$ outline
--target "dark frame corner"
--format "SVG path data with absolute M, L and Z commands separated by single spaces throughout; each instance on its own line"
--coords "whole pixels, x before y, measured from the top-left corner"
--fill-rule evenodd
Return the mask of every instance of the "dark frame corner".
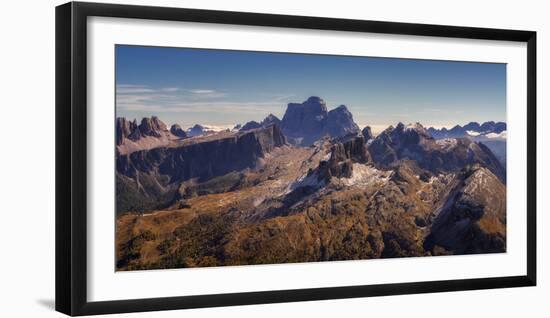
M 84 315 L 238 305 L 406 294 L 527 286 L 536 286 L 536 32 L 451 26 L 371 21 L 265 14 L 175 8 L 72 2 L 56 7 L 56 200 L 56 310 L 69 315 Z M 87 286 L 86 271 L 86 166 L 87 155 L 86 144 L 86 28 L 86 19 L 91 16 L 148 19 L 297 28 L 392 34 L 510 41 L 527 43 L 527 67 L 528 147 L 527 174 L 527 275 L 521 276 L 357 286 L 240 293 L 112 301 L 88 302 L 86 295 Z

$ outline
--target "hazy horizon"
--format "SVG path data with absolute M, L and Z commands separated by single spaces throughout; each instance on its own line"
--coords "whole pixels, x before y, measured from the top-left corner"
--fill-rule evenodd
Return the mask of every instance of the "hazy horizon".
M 169 127 L 174 124 L 179 124 L 184 130 L 188 129 L 197 124 L 208 127 L 212 127 L 222 129 L 229 129 L 233 127 L 238 124 L 244 125 L 247 121 L 245 122 L 240 122 L 232 124 L 220 124 L 205 122 L 195 122 L 191 124 L 185 124 L 178 122 L 174 121 L 170 121 L 169 118 L 166 118 L 161 115 L 151 114 L 150 116 L 132 117 L 123 116 L 117 114 L 117 117 L 124 117 L 132 122 L 135 118 L 139 124 L 141 118 L 147 117 L 156 116 Z M 396 126 L 399 122 L 388 124 L 373 125 L 367 123 L 365 124 L 355 121 L 358 126 L 362 129 L 367 126 L 371 127 L 371 130 L 375 133 L 381 132 L 390 126 Z M 430 125 L 426 125 L 420 122 L 426 129 L 432 127 L 436 129 L 441 129 L 443 128 L 450 129 L 457 125 L 464 126 L 471 122 L 458 123 L 446 126 Z M 414 122 L 408 122 L 402 121 L 402 123 L 406 125 L 416 123 Z M 261 122 L 261 120 L 250 119 L 257 122 Z M 279 116 L 275 115 L 281 120 L 283 115 Z M 506 121 L 494 121 L 497 122 L 502 122 L 506 123 Z M 478 122 L 481 126 L 484 122 Z M 332 108 L 328 108 L 329 112 Z M 285 108 L 286 111 L 286 105 Z
M 356 123 L 362 128 L 367 125 L 377 132 L 399 122 L 408 123 L 420 122 L 425 127 L 450 128 L 458 124 L 462 126 L 470 122 L 506 121 L 506 64 L 384 58 L 218 50 L 152 47 L 116 45 L 116 116 L 130 119 L 157 116 L 168 125 L 178 123 L 185 129 L 197 124 L 228 127 L 254 120 L 259 122 L 271 113 L 282 119 L 288 103 L 301 103 L 311 96 L 318 96 L 325 100 L 329 110 L 343 104 L 350 110 Z

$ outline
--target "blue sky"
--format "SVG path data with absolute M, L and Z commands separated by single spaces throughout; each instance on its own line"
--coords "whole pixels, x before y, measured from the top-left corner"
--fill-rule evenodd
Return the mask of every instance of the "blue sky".
M 168 124 L 178 123 L 186 128 L 196 123 L 220 126 L 228 126 L 253 120 L 260 121 L 271 112 L 281 119 L 288 102 L 302 102 L 310 96 L 318 96 L 326 100 L 329 110 L 342 104 L 347 106 L 360 126 L 370 125 L 378 130 L 401 121 L 405 123 L 419 122 L 426 126 L 452 126 L 473 121 L 506 121 L 506 64 L 380 58 L 216 50 L 151 47 L 116 45 L 116 85 L 117 115 L 133 119 L 156 115 Z

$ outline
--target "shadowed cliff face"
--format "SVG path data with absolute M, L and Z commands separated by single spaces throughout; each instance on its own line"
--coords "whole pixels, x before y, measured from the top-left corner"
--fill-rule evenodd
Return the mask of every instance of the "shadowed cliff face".
M 276 124 L 268 127 L 231 135 L 227 137 L 185 144 L 180 146 L 168 147 L 162 147 L 146 150 L 136 151 L 129 154 L 116 156 L 116 169 L 120 179 L 127 181 L 120 186 L 122 187 L 127 183 L 136 184 L 138 192 L 147 197 L 173 192 L 180 182 L 195 178 L 202 181 L 233 172 L 255 167 L 260 159 L 273 150 L 286 144 L 285 138 Z
M 336 108 L 328 112 L 326 122 L 324 129 L 326 134 L 332 137 L 342 137 L 351 134 L 356 134 L 360 133 L 360 130 L 356 123 L 353 121 L 353 117 L 345 105 L 341 105 Z
M 168 176 L 171 181 L 182 181 L 193 178 L 198 178 L 202 180 L 225 174 L 231 171 L 238 171 L 252 167 L 256 164 L 257 160 L 277 147 L 283 146 L 287 142 L 277 126 L 272 126 L 260 129 L 230 137 L 170 148 L 164 147 L 134 152 L 128 155 L 120 155 L 117 159 L 117 171 L 125 176 L 134 177 L 138 172 L 147 173 L 157 173 Z
M 342 105 L 328 112 L 326 104 L 320 97 L 311 97 L 303 103 L 289 103 L 287 109 L 281 123 L 282 130 L 292 144 L 307 146 L 312 144 L 316 141 L 325 136 L 336 137 L 342 137 L 351 134 L 358 134 L 360 130 L 353 120 L 352 114 L 347 110 L 346 106 Z
M 317 97 L 311 97 L 303 103 L 291 103 L 289 104 L 282 120 L 282 129 L 285 134 L 286 135 L 293 138 L 303 138 L 303 144 L 310 144 L 322 136 L 323 129 L 327 114 L 327 108 L 325 102 L 321 99 Z

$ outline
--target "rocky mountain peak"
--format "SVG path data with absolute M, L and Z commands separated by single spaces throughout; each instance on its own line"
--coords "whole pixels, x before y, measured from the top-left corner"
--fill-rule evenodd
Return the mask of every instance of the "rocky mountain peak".
M 183 130 L 179 124 L 173 124 L 170 129 L 170 132 L 175 136 L 182 138 L 186 138 L 187 136 L 186 132 Z
M 331 150 L 334 156 L 331 157 L 338 158 L 352 159 L 355 162 L 362 163 L 366 163 L 370 161 L 370 157 L 365 144 L 365 138 L 361 135 L 355 135 L 351 134 L 344 137 L 337 139 L 335 145 L 339 145 Z
M 146 117 L 141 119 L 140 123 L 135 119 L 130 121 L 123 117 L 116 118 L 116 141 L 117 151 L 123 154 L 130 153 L 136 151 L 166 146 L 172 142 L 180 140 L 188 137 L 184 130 L 177 124 L 172 125 L 169 130 L 166 124 L 157 117 L 155 116 L 150 118 Z
M 145 136 L 161 137 L 163 132 L 167 130 L 167 126 L 159 119 L 155 115 L 150 118 L 146 117 L 142 118 L 142 120 L 139 126 L 139 129 L 142 135 Z
M 457 177 L 460 181 L 450 193 L 452 194 L 435 217 L 431 230 L 424 243 L 424 249 L 433 251 L 436 245 L 454 253 L 502 252 L 506 247 L 506 187 L 492 171 L 478 164 L 475 164 L 464 168 L 462 173 Z
M 340 137 L 350 134 L 358 134 L 360 130 L 353 120 L 353 116 L 344 104 L 328 112 L 325 101 L 318 97 L 312 96 L 302 103 L 289 103 L 286 111 L 281 123 L 282 130 L 289 138 L 292 143 L 300 145 L 310 145 L 323 136 Z
M 320 97 L 314 96 L 312 96 L 308 98 L 303 104 L 304 105 L 315 108 L 319 108 L 321 111 L 324 110 L 326 111 L 326 102 L 322 99 Z
M 276 116 L 272 114 L 269 114 L 261 123 L 261 125 L 265 127 L 270 125 L 275 124 L 280 126 L 281 124 L 281 120 Z
M 488 135 L 492 133 L 499 134 L 507 130 L 507 123 L 501 122 L 488 121 L 481 124 L 475 122 L 471 122 L 463 126 L 456 125 L 450 129 L 445 128 L 437 129 L 433 127 L 429 127 L 428 131 L 435 139 L 469 137 L 483 137 Z
M 328 112 L 325 130 L 326 134 L 333 136 L 345 136 L 349 134 L 357 134 L 361 131 L 355 122 L 354 123 L 353 117 L 345 105 L 340 105 L 340 106 Z
M 246 131 L 259 128 L 263 125 L 255 121 L 250 121 L 241 127 L 239 131 Z
M 363 127 L 362 134 L 365 140 L 365 142 L 369 142 L 368 141 L 374 138 L 372 131 L 370 126 Z
M 506 124 L 502 122 L 498 122 L 490 121 L 482 124 L 480 128 L 481 131 L 487 133 L 494 133 L 498 134 L 506 130 Z
M 116 141 L 117 145 L 119 145 L 123 143 L 124 139 L 128 138 L 128 137 L 132 132 L 131 127 L 130 129 L 131 123 L 123 117 L 119 117 L 117 118 L 116 119 Z
M 187 135 L 190 137 L 198 136 L 204 134 L 206 129 L 205 128 L 205 127 L 199 124 L 195 124 L 195 125 L 188 129 L 187 131 Z
M 475 122 L 471 122 L 467 124 L 463 127 L 463 128 L 468 131 L 480 131 L 481 127 L 479 123 Z
M 487 121 L 489 122 L 485 122 L 481 125 L 481 129 L 484 130 L 490 130 L 494 128 L 495 124 L 495 122 L 493 121 Z
M 318 178 L 327 182 L 333 177 L 340 178 L 350 178 L 353 173 L 353 162 L 366 163 L 370 161 L 370 157 L 365 146 L 365 141 L 362 135 L 349 135 L 334 141 L 331 147 L 329 159 L 321 162 L 318 168 Z
M 246 131 L 263 127 L 267 127 L 273 125 L 281 126 L 281 120 L 273 114 L 269 114 L 266 118 L 259 123 L 255 121 L 250 121 L 248 122 L 243 126 L 238 129 L 241 131 Z
M 428 144 L 434 142 L 432 137 L 420 123 L 417 123 L 406 125 L 400 122 L 396 127 L 388 131 L 392 143 L 395 144 L 410 145 L 423 143 L 424 144 Z
M 137 141 L 146 136 L 158 137 L 162 137 L 167 131 L 167 126 L 155 116 L 149 118 L 142 118 L 141 122 L 138 126 L 136 118 L 132 121 L 127 120 L 125 117 L 118 117 L 116 120 L 116 137 L 117 145 L 123 144 L 126 139 L 133 141 Z
M 311 97 L 303 103 L 289 103 L 282 121 L 284 130 L 302 130 L 305 132 L 316 132 L 322 128 L 322 121 L 326 118 L 327 112 L 325 101 L 317 97 Z

